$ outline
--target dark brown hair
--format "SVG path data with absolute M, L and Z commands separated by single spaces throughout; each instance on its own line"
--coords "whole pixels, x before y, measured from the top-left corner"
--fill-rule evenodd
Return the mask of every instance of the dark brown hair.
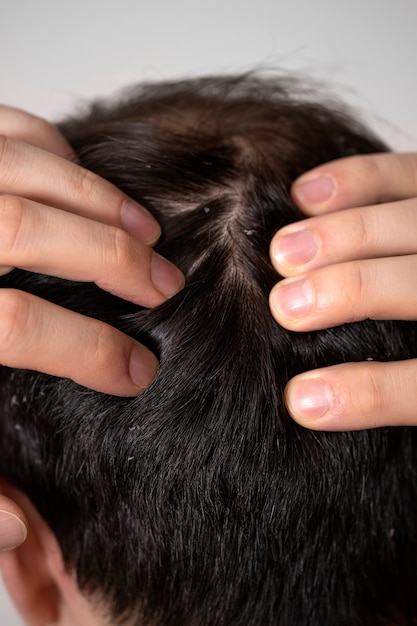
M 276 229 L 301 217 L 288 195 L 292 180 L 307 169 L 334 158 L 384 150 L 384 146 L 333 102 L 323 105 L 285 78 L 221 77 L 139 86 L 117 104 L 99 104 L 61 126 L 83 165 L 110 180 L 152 211 L 164 228 L 158 251 L 178 265 L 186 275 L 186 289 L 158 308 L 146 311 L 87 285 L 16 271 L 0 279 L 4 285 L 25 289 L 74 310 L 106 320 L 150 346 L 160 357 L 160 374 L 142 396 L 132 399 L 109 397 L 48 376 L 3 369 L 1 383 L 0 472 L 29 495 L 58 538 L 68 567 L 75 569 L 81 588 L 101 594 L 115 621 L 170 626 L 353 626 L 410 625 L 416 623 L 417 438 L 413 428 L 392 428 L 350 433 L 321 433 L 304 430 L 291 420 L 281 399 L 287 379 L 304 370 L 343 361 L 403 359 L 417 356 L 416 324 L 368 321 L 313 333 L 291 333 L 274 322 L 268 308 L 268 292 L 278 278 L 270 263 L 267 248 Z

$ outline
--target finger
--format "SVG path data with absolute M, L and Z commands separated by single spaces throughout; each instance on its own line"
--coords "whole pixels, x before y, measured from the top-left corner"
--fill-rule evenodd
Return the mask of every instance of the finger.
M 94 282 L 103 289 L 130 301 L 150 307 L 160 304 L 183 287 L 184 277 L 175 266 L 120 228 L 107 226 L 73 214 L 50 208 L 35 202 L 13 196 L 0 196 L 0 266 L 11 266 L 73 280 Z
M 346 261 L 382 257 L 413 254 L 417 252 L 417 241 L 415 235 L 417 231 L 417 199 L 413 199 L 376 206 L 362 207 L 311 218 L 289 225 L 278 231 L 271 243 L 271 259 L 278 272 L 284 276 L 290 276 L 326 265 L 340 263 Z
M 410 198 L 417 196 L 417 153 L 403 154 L 385 153 L 380 154 L 349 157 L 328 163 L 312 170 L 295 181 L 292 190 L 292 196 L 297 205 L 308 214 L 319 214 L 354 207 Z
M 23 512 L 18 505 L 4 495 L 0 495 L 0 552 L 13 549 L 25 541 L 27 534 L 27 530 L 28 522 Z
M 65 158 L 73 158 L 74 154 L 71 147 L 59 131 L 56 126 L 42 118 L 16 108 L 0 105 L 0 135 L 6 135 L 27 143 Z
M 283 326 L 291 330 L 302 331 L 316 330 L 365 319 L 391 319 L 412 320 L 417 318 L 417 295 L 414 278 L 417 270 L 417 255 L 349 262 L 322 268 L 296 278 L 289 278 L 282 281 L 273 288 L 270 295 L 270 306 L 275 319 Z
M 109 394 L 124 396 L 135 396 L 153 381 L 159 365 L 155 357 L 150 351 L 116 329 L 99 321 L 67 310 L 26 293 L 11 289 L 1 289 L 0 294 L 0 362 L 7 366 L 35 370 L 70 379 L 84 386 Z
M 155 243 L 161 232 L 158 223 L 145 209 L 128 198 L 119 190 L 110 183 L 91 172 L 65 159 L 48 152 L 5 136 L 0 136 L 0 193 L 15 195 L 28 198 L 90 218 L 110 225 L 121 226 L 144 243 L 151 244 Z
M 317 430 L 329 430 L 333 431 L 354 430 L 384 426 L 417 425 L 417 387 L 415 383 L 417 371 L 417 358 L 406 361 L 387 363 L 370 362 L 362 363 L 349 363 L 316 370 L 297 376 L 289 382 L 285 391 L 285 399 L 289 412 L 296 421 L 305 427 Z

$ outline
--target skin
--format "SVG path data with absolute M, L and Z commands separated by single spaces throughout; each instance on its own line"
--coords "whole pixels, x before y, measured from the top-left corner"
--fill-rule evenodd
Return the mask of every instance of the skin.
M 143 306 L 154 307 L 181 290 L 185 278 L 173 265 L 151 250 L 161 234 L 160 227 L 149 213 L 109 183 L 75 164 L 75 155 L 55 126 L 42 119 L 9 107 L 0 105 L 0 275 L 16 267 L 79 281 L 92 281 L 105 290 Z M 0 363 L 7 366 L 39 370 L 54 375 L 71 378 L 78 383 L 99 391 L 124 396 L 135 396 L 153 381 L 158 369 L 157 359 L 150 351 L 114 328 L 96 320 L 82 316 L 17 290 L 1 289 L 0 294 Z M 27 519 L 21 508 L 4 495 L 0 495 L 0 551 L 15 547 L 26 539 Z
M 307 331 L 367 318 L 416 319 L 417 302 L 413 279 L 417 263 L 417 244 L 413 235 L 417 220 L 417 155 L 388 154 L 344 159 L 317 168 L 295 181 L 292 191 L 294 201 L 310 218 L 279 230 L 271 243 L 271 260 L 284 279 L 270 293 L 271 312 L 279 323 L 293 331 Z M 170 264 L 153 253 L 152 246 L 160 236 L 160 228 L 143 207 L 132 205 L 124 194 L 109 183 L 73 164 L 71 149 L 55 127 L 44 120 L 8 107 L 0 107 L 0 273 L 5 273 L 15 266 L 72 279 L 93 281 L 106 290 L 144 306 L 155 306 L 174 294 L 184 285 L 183 276 Z M 23 293 L 5 289 L 0 292 L 0 362 L 5 365 L 28 368 L 70 378 L 94 389 L 118 395 L 136 395 L 152 381 L 158 368 L 155 356 L 130 338 L 102 323 L 70 312 Z M 303 374 L 289 381 L 285 395 L 288 408 L 295 421 L 311 429 L 344 430 L 390 425 L 417 424 L 414 408 L 417 401 L 417 359 L 399 363 L 378 363 L 344 364 Z M 0 495 L 0 550 L 8 550 L 22 543 L 26 537 L 27 519 L 21 507 L 4 495 Z
M 273 316 L 283 326 L 294 331 L 310 331 L 368 318 L 417 320 L 417 292 L 415 285 L 417 260 L 417 154 L 383 154 L 352 157 L 327 164 L 308 172 L 295 182 L 292 191 L 294 201 L 310 218 L 279 230 L 271 244 L 271 259 L 277 271 L 285 277 L 271 292 L 270 303 Z M 403 362 L 344 364 L 316 370 L 297 376 L 288 383 L 285 394 L 288 409 L 295 420 L 308 428 L 320 430 L 349 430 L 391 425 L 416 425 L 417 380 L 417 358 Z
M 6 481 L 2 481 L 2 487 L 5 493 L 24 510 L 30 527 L 27 539 L 22 545 L 13 550 L 0 554 L 0 568 L 4 584 L 24 624 L 31 626 L 109 626 L 114 623 L 108 616 L 108 612 L 99 597 L 87 594 L 79 589 L 74 573 L 66 568 L 59 545 L 52 531 L 25 495 L 10 485 Z

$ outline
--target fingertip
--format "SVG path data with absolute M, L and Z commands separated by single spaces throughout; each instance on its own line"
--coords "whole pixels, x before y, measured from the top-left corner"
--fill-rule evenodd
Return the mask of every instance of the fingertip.
M 130 234 L 147 245 L 154 245 L 158 240 L 161 234 L 161 227 L 152 215 L 145 208 L 131 200 L 126 200 L 123 204 L 120 217 L 123 228 Z
M 302 277 L 291 278 L 281 281 L 274 286 L 270 293 L 269 300 L 271 311 L 275 319 L 282 325 L 292 330 L 303 330 L 306 323 L 305 317 L 308 325 L 308 317 L 315 305 L 316 299 L 315 290 L 312 283 L 308 278 L 301 276 Z
M 134 345 L 130 356 L 129 367 L 129 375 L 139 394 L 145 390 L 154 380 L 159 370 L 159 364 L 157 359 L 152 352 L 140 344 Z
M 387 396 L 392 399 L 396 394 L 384 386 L 386 367 L 402 368 L 405 362 L 389 364 L 373 362 L 357 362 L 334 365 L 298 375 L 289 381 L 284 392 L 284 401 L 291 417 L 302 426 L 312 430 L 337 432 L 369 429 L 391 425 L 404 425 L 408 422 L 398 405 L 404 400 L 400 393 L 400 401 L 393 407 L 391 402 L 386 402 Z
M 0 509 L 0 552 L 11 550 L 19 546 L 26 540 L 28 531 L 26 525 L 21 517 L 11 511 Z
M 33 146 L 53 153 L 65 159 L 71 160 L 75 160 L 75 153 L 67 141 L 59 130 L 55 125 L 43 118 L 17 108 L 4 105 L 0 105 L 0 132 L 21 142 L 27 143 Z
M 319 430 L 323 429 L 323 418 L 327 417 L 333 406 L 334 401 L 332 390 L 324 380 L 320 378 L 307 378 L 300 376 L 291 380 L 286 387 L 284 394 L 284 400 L 287 408 L 292 418 L 301 425 L 307 428 Z
M 151 267 L 151 277 L 154 287 L 167 298 L 170 298 L 183 289 L 185 282 L 185 278 L 182 272 L 172 263 L 155 252 L 152 254 Z
M 291 192 L 292 197 L 296 204 L 302 209 L 312 214 L 319 214 L 325 212 L 330 202 L 336 196 L 337 186 L 334 177 L 328 173 L 324 174 L 318 172 L 310 173 L 301 177 L 295 181 L 292 187 Z
M 308 228 L 301 227 L 295 230 L 283 231 L 275 236 L 271 242 L 270 249 L 270 254 L 273 266 L 285 276 L 301 269 L 315 259 L 319 251 L 320 245 L 319 239 L 316 233 Z

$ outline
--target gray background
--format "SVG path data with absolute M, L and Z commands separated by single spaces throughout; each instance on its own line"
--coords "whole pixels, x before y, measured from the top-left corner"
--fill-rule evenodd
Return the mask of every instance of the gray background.
M 417 4 L 415 0 L 228 0 L 144 0 L 107 2 L 103 0 L 48 0 L 0 0 L 0 101 L 56 119 L 72 109 L 82 99 L 107 94 L 124 85 L 143 79 L 157 79 L 216 72 L 242 71 L 255 66 L 278 67 L 299 72 L 331 84 L 336 92 L 356 107 L 372 126 L 398 150 L 414 150 L 417 144 L 417 40 L 416 36 Z M 0 584 L 0 625 L 5 626 L 20 625 Z

